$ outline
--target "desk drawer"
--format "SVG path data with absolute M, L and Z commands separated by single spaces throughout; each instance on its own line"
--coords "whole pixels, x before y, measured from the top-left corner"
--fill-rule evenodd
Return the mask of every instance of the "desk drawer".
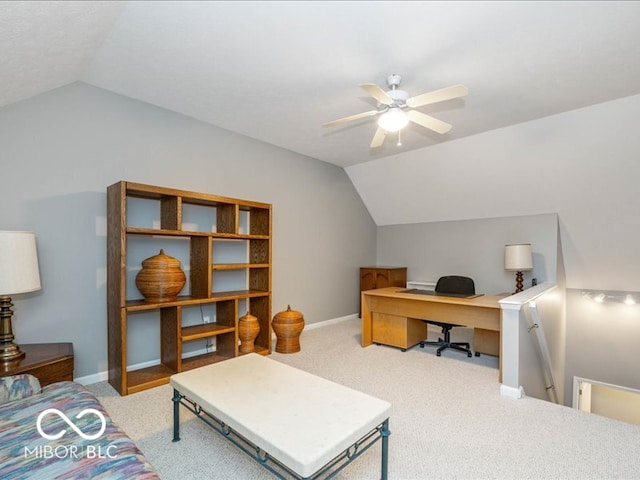
M 73 381 L 73 373 L 74 361 L 72 356 L 71 358 L 67 358 L 57 362 L 44 365 L 33 368 L 30 373 L 39 379 L 41 386 L 45 386 L 60 381 Z
M 501 332 L 476 328 L 474 331 L 474 350 L 479 353 L 495 356 L 499 356 L 500 352 L 500 333 Z
M 372 342 L 376 343 L 398 347 L 404 349 L 410 348 L 422 341 L 427 337 L 427 325 L 420 320 L 388 314 L 373 312 L 372 317 Z

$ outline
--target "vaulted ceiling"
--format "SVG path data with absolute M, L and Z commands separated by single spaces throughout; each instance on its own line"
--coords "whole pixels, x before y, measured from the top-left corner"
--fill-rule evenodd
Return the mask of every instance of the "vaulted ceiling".
M 0 2 L 0 107 L 76 81 L 80 81 L 189 116 L 250 137 L 341 166 L 352 165 L 619 98 L 640 94 L 640 2 L 626 1 L 404 2 L 261 2 L 238 1 L 4 2 Z M 404 130 L 402 147 L 391 137 L 379 149 L 368 147 L 376 129 L 374 116 L 340 126 L 322 129 L 321 123 L 376 108 L 376 101 L 357 86 L 366 82 L 386 87 L 385 78 L 394 72 L 403 75 L 402 89 L 413 95 L 461 83 L 469 87 L 469 95 L 418 109 L 453 125 L 451 132 L 441 135 L 412 124 Z

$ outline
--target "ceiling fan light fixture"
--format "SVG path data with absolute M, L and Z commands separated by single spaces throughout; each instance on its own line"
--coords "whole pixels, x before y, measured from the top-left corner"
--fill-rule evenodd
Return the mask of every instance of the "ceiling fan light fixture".
M 323 123 L 322 127 L 331 127 L 370 116 L 377 116 L 377 128 L 369 147 L 374 149 L 382 146 L 388 133 L 397 133 L 397 146 L 402 146 L 402 141 L 400 135 L 401 130 L 410 122 L 443 135 L 451 131 L 452 125 L 418 111 L 415 108 L 459 98 L 468 95 L 468 88 L 463 85 L 456 85 L 410 97 L 408 92 L 399 89 L 402 77 L 395 73 L 387 78 L 387 84 L 390 89 L 386 91 L 374 83 L 363 83 L 358 86 L 378 102 L 376 109 Z
M 407 115 L 404 111 L 397 107 L 390 107 L 388 111 L 381 115 L 378 120 L 378 125 L 386 131 L 389 132 L 396 132 L 400 130 L 405 127 L 409 123 L 409 119 Z

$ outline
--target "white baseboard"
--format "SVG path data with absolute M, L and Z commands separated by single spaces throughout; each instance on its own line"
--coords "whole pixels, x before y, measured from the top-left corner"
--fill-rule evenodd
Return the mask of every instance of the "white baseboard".
M 358 313 L 323 321 L 305 325 L 304 330 L 310 330 L 323 327 L 342 322 L 359 318 L 359 314 Z
M 81 377 L 74 378 L 74 381 L 80 384 L 84 385 L 88 385 L 108 380 L 108 371 L 104 371 L 98 373 Z
M 327 320 L 306 325 L 303 327 L 307 330 L 311 330 L 354 319 L 359 318 L 359 314 L 352 314 L 346 316 Z M 74 378 L 74 381 L 83 385 L 87 385 L 108 380 L 108 371 L 104 371 L 98 373 L 76 378 Z M 151 366 L 160 364 L 160 359 L 144 362 L 127 367 L 127 371 L 135 370 Z M 186 358 L 202 354 L 207 353 L 206 348 L 183 355 Z
M 500 387 L 500 393 L 502 396 L 506 396 L 510 398 L 517 399 L 523 398 L 525 396 L 524 391 L 522 387 L 517 388 L 511 387 L 501 384 Z

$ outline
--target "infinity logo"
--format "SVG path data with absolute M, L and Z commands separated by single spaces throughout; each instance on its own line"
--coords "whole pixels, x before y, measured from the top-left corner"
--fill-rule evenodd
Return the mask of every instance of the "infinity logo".
M 76 415 L 77 420 L 89 412 L 99 417 L 101 422 L 101 429 L 97 434 L 91 435 L 87 435 L 82 432 L 64 413 L 59 410 L 54 408 L 49 408 L 40 413 L 37 419 L 37 429 L 41 436 L 49 440 L 56 440 L 62 437 L 66 432 L 66 428 L 54 435 L 50 435 L 44 432 L 41 426 L 42 420 L 46 415 L 51 413 L 57 415 L 61 418 L 79 435 L 86 440 L 92 440 L 96 439 L 102 435 L 106 428 L 106 421 L 104 415 L 98 410 L 91 408 L 84 409 Z

